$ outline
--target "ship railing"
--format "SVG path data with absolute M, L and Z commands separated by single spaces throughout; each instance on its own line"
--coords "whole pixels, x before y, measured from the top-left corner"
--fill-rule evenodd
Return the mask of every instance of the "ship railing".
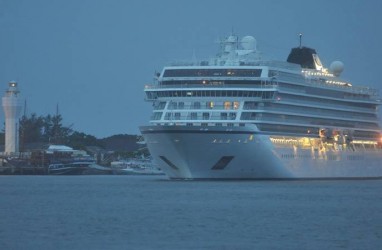
M 363 94 L 376 97 L 377 96 L 379 96 L 379 91 L 376 89 L 368 87 L 362 86 L 353 86 L 349 84 L 334 84 L 328 83 L 324 80 L 323 79 L 319 79 L 309 81 L 309 84 L 313 84 L 317 86 L 321 86 L 326 88 L 335 89 L 339 89 L 343 90 L 347 92 L 359 94 Z
M 346 94 L 341 98 L 339 97 L 337 98 L 349 100 L 369 101 L 375 101 L 379 102 L 381 101 L 377 98 L 379 97 L 377 89 L 375 92 L 366 93 L 362 92 L 362 93 L 358 91 L 359 92 L 353 91 L 346 91 Z M 289 91 L 289 92 L 306 94 L 306 90 L 302 88 L 295 88 L 287 86 L 286 86 L 281 83 L 280 85 L 279 83 L 279 88 L 280 90 Z M 369 94 L 372 93 L 374 94 Z M 353 95 L 356 94 L 358 95 Z
M 307 105 L 309 105 L 309 107 L 314 106 L 318 108 L 325 107 L 333 108 L 334 107 L 338 108 L 342 108 L 346 110 L 352 111 L 356 111 L 365 112 L 374 113 L 374 110 L 372 110 L 369 108 L 355 107 L 357 106 L 342 105 L 337 103 L 335 104 L 326 103 L 325 100 L 322 100 L 322 102 L 315 101 L 311 100 L 310 99 L 308 103 L 306 100 L 301 100 L 297 98 L 293 99 L 284 97 L 281 100 L 282 102 L 287 104 L 290 103 L 292 104 L 299 103 Z
M 285 61 L 269 60 L 259 60 L 259 58 L 247 58 L 243 59 L 239 56 L 238 56 L 232 60 L 228 60 L 231 65 L 226 65 L 227 60 L 220 57 L 214 57 L 209 59 L 195 60 L 189 61 L 191 60 L 179 60 L 166 64 L 172 66 L 264 66 L 292 70 L 297 71 L 301 70 L 301 66 L 297 64 L 291 63 Z
M 270 67 L 286 69 L 294 71 L 301 71 L 301 66 L 297 64 L 287 62 L 283 61 L 271 60 L 256 60 L 258 61 L 251 62 L 246 64 L 246 65 L 255 66 L 266 66 Z
M 219 113 L 210 113 L 209 111 L 197 114 L 184 113 L 177 115 L 173 115 L 176 113 L 167 113 L 164 119 L 166 121 L 182 121 L 186 120 L 197 121 L 216 120 L 221 121 L 231 121 L 236 120 L 237 115 L 235 114 L 237 113 L 226 113 L 226 115 L 223 115 Z
M 252 121 L 265 123 L 270 122 L 283 125 L 301 125 L 303 124 L 307 126 L 318 126 L 317 122 L 315 121 L 309 121 L 310 118 L 300 118 L 302 119 L 296 118 L 292 119 L 288 118 L 288 119 L 277 118 L 267 117 L 255 117 Z M 362 124 L 362 126 L 359 125 L 358 122 L 350 121 L 343 121 L 343 124 L 337 124 L 333 126 L 340 127 L 353 128 L 358 126 L 359 127 L 363 129 L 373 130 L 377 130 L 379 129 L 376 125 L 372 125 Z M 313 119 L 321 119 L 326 121 L 329 119 L 325 118 L 318 118 L 314 117 Z M 335 119 L 331 119 L 329 120 L 333 120 Z
M 360 86 L 352 86 L 351 88 L 354 92 L 362 94 L 367 94 L 373 96 L 379 96 L 379 90 L 377 89 L 372 88 L 368 87 Z
M 304 85 L 308 85 L 306 84 L 313 85 L 323 87 L 331 89 L 340 89 L 345 91 L 348 92 L 360 94 L 364 94 L 369 95 L 374 97 L 379 96 L 379 90 L 374 88 L 363 86 L 353 86 L 348 83 L 338 80 L 338 82 L 343 82 L 343 84 L 338 84 L 328 83 L 327 80 L 332 80 L 324 77 L 320 78 L 316 77 L 302 77 L 299 75 L 295 75 L 287 73 L 281 72 L 278 73 L 277 78 L 280 82 L 287 81 L 291 83 L 298 83 Z
M 208 60 L 192 60 L 194 61 L 186 60 L 179 60 L 168 63 L 166 65 L 177 67 L 175 66 L 186 66 L 184 67 L 191 66 L 214 66 L 214 65 L 211 61 L 207 59 Z
M 200 89 L 217 88 L 229 88 L 231 89 L 240 88 L 255 89 L 253 88 L 266 89 L 274 89 L 278 87 L 278 83 L 274 81 L 261 81 L 261 84 L 252 85 L 250 84 L 185 84 L 167 85 L 155 84 L 149 85 L 145 85 L 145 90 L 165 89 L 176 88 L 182 89 L 187 88 L 196 88 Z
M 326 118 L 330 117 L 331 119 L 340 118 L 354 119 L 363 121 L 372 122 L 377 122 L 377 118 L 374 116 L 367 117 L 358 115 L 352 115 L 348 113 L 350 112 L 342 113 L 338 113 L 338 111 L 334 110 L 330 113 L 323 113 L 322 111 L 318 111 L 314 109 L 294 106 L 293 109 L 288 108 L 260 107 L 253 107 L 244 106 L 242 111 L 248 111 L 269 112 L 284 112 L 288 114 L 295 115 L 307 114 L 311 115 L 318 116 L 318 118 L 322 117 Z
M 233 112 L 229 113 L 229 112 L 224 113 L 225 115 L 219 112 L 210 112 L 207 110 L 203 110 L 203 112 L 192 114 L 190 114 L 194 112 L 178 112 L 174 111 L 166 114 L 164 120 L 168 121 L 193 120 L 197 121 L 204 120 L 236 120 L 237 114 Z M 311 125 L 316 125 L 313 121 L 308 123 L 306 118 L 295 118 L 286 120 L 281 118 L 269 117 L 265 117 L 260 114 L 256 115 L 258 116 L 250 117 L 246 118 L 245 120 L 259 121 L 264 122 L 271 122 L 288 123 L 299 124 L 302 122 Z M 375 129 L 375 126 L 370 126 L 366 125 L 362 127 L 368 128 Z M 311 118 L 318 119 L 323 119 L 325 118 L 313 117 Z M 349 125 L 354 123 L 353 121 L 349 121 Z M 330 119 L 336 119 L 334 117 Z M 346 123 L 346 121 L 343 122 Z
M 182 106 L 178 105 L 173 107 L 171 102 L 168 108 L 168 110 L 192 110 L 196 112 L 207 111 L 205 112 L 212 111 L 229 112 L 233 112 L 238 110 L 238 108 L 228 107 L 223 104 L 218 104 L 215 102 L 213 107 L 208 106 L 208 104 L 206 105 L 197 105 L 194 103 L 185 104 Z

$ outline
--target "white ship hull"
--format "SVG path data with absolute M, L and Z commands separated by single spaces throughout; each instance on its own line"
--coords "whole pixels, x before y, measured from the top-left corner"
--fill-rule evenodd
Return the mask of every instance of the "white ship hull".
M 382 156 L 381 151 L 371 149 L 359 151 L 355 151 L 349 148 L 345 150 L 331 150 L 323 152 L 317 150 L 275 146 L 271 141 L 269 135 L 262 134 L 253 129 L 246 127 L 198 127 L 176 126 L 146 126 L 140 128 L 149 150 L 159 167 L 172 179 L 285 179 L 308 178 L 377 178 L 382 177 Z

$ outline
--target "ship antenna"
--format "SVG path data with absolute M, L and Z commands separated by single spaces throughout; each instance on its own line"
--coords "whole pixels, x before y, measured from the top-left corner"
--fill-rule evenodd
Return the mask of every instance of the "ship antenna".
M 26 119 L 26 113 L 27 105 L 27 101 L 25 98 L 24 103 L 24 113 L 23 115 Z
M 299 48 L 302 48 L 302 38 L 303 34 L 301 33 L 299 33 Z

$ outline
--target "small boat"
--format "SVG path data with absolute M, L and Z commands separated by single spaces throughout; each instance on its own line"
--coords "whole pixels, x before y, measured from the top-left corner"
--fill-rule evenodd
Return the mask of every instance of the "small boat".
M 114 174 L 129 175 L 164 175 L 164 172 L 162 171 L 157 167 L 153 164 L 152 159 L 148 158 L 133 158 L 135 159 L 130 159 L 126 161 L 124 160 L 111 162 L 111 170 L 112 168 Z
M 55 175 L 68 175 L 83 174 L 84 171 L 89 170 L 91 165 L 95 164 L 94 158 L 90 156 L 84 151 L 80 150 L 76 150 L 70 147 L 62 145 L 50 145 L 47 150 L 38 153 L 38 155 L 34 157 L 35 162 L 40 160 L 42 164 L 47 166 L 47 173 Z

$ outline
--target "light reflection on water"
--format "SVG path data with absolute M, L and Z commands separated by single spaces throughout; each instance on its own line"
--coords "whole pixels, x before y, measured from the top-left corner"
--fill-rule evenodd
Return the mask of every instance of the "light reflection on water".
M 164 176 L 0 176 L 0 249 L 182 249 L 375 249 L 382 244 L 382 180 L 256 181 L 167 181 Z

